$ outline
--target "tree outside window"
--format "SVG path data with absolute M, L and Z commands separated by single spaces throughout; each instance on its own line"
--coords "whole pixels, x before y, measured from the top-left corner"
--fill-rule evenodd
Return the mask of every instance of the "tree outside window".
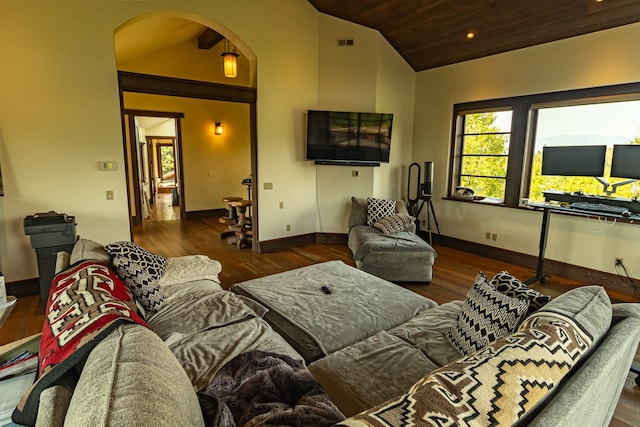
M 504 199 L 509 149 L 511 122 L 511 111 L 503 111 L 501 112 L 486 112 L 467 114 L 463 115 L 464 128 L 462 140 L 460 178 L 459 185 L 472 188 L 476 195 Z

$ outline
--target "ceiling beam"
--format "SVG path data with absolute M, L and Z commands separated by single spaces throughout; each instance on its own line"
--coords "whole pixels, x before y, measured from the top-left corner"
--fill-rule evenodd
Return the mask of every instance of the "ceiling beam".
M 215 31 L 210 28 L 206 28 L 204 32 L 198 37 L 198 48 L 201 49 L 207 50 L 211 48 L 223 40 L 224 40 L 224 36 Z

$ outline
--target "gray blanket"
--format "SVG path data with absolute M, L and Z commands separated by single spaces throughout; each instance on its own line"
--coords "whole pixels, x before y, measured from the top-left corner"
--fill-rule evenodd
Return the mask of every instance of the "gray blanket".
M 253 426 L 279 425 L 284 426 L 311 426 L 316 427 L 331 426 L 345 418 L 303 364 L 287 356 L 259 351 L 251 351 L 239 355 L 223 366 L 213 379 L 208 387 L 198 394 L 206 425 L 218 427 Z

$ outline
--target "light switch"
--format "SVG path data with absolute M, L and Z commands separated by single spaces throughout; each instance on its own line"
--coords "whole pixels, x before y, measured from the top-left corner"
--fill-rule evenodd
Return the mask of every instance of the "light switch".
M 114 198 L 114 192 L 111 190 L 107 190 L 106 193 L 106 199 L 109 200 L 113 200 Z
M 113 171 L 117 170 L 117 162 L 113 161 L 100 161 L 99 164 L 101 170 L 106 171 Z

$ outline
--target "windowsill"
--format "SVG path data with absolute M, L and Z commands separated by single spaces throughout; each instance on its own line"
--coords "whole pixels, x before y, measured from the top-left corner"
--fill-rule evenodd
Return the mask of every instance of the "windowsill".
M 480 199 L 463 199 L 452 197 L 443 197 L 443 200 L 447 200 L 451 201 L 476 204 L 487 205 L 507 207 L 504 203 L 504 199 L 498 198 L 493 198 L 487 197 Z

